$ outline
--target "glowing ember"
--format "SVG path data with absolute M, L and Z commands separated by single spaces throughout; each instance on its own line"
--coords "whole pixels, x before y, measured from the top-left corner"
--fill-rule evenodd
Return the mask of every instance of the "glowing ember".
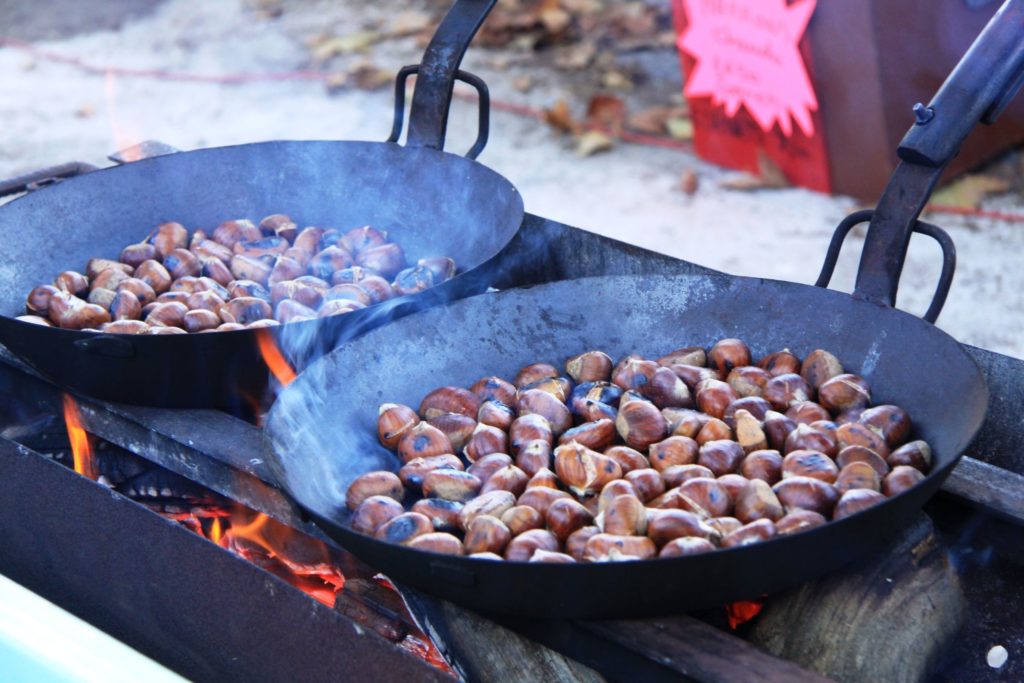
M 739 601 L 726 606 L 727 615 L 730 628 L 735 629 L 757 616 L 763 608 L 764 601 Z
M 65 422 L 73 456 L 75 472 L 94 480 L 97 478 L 89 434 L 85 431 L 77 405 L 70 395 L 63 394 L 63 405 Z
M 257 333 L 257 340 L 260 352 L 268 368 L 282 386 L 288 386 L 296 377 L 296 373 L 279 349 L 269 329 L 260 329 Z

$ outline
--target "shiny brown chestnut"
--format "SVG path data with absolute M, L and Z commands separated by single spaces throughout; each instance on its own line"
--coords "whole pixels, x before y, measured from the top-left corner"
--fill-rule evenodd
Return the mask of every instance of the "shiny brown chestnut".
M 397 516 L 403 514 L 404 510 L 401 504 L 391 497 L 375 495 L 365 499 L 355 508 L 350 523 L 353 530 L 366 535 L 373 535 L 380 526 Z
M 424 498 L 413 504 L 411 511 L 424 515 L 430 520 L 435 530 L 453 532 L 459 530 L 459 518 L 464 506 L 461 502 L 448 500 L 440 498 Z
M 493 400 L 511 406 L 515 404 L 517 393 L 516 387 L 511 383 L 501 378 L 494 376 L 481 378 L 468 389 L 482 401 Z
M 486 455 L 493 453 L 507 453 L 509 444 L 507 435 L 503 430 L 484 424 L 477 424 L 471 435 L 463 448 L 463 452 L 468 460 L 472 462 Z
M 428 423 L 420 422 L 410 428 L 400 437 L 397 448 L 397 453 L 403 462 L 408 462 L 414 458 L 440 455 L 453 452 L 452 444 L 445 434 Z
M 593 523 L 593 516 L 582 504 L 570 498 L 561 498 L 552 502 L 546 510 L 545 519 L 547 528 L 558 539 L 559 543 L 564 543 L 571 534 L 580 529 Z
M 628 494 L 615 496 L 604 509 L 598 521 L 598 525 L 604 533 L 625 536 L 641 536 L 647 534 L 647 510 L 636 495 Z
M 620 468 L 624 474 L 634 470 L 648 468 L 650 467 L 650 463 L 644 455 L 638 451 L 627 446 L 617 445 L 606 448 L 602 453 L 619 464 Z
M 554 436 L 551 424 L 544 415 L 534 414 L 526 414 L 515 418 L 509 428 L 509 439 L 512 453 L 516 453 L 529 442 L 539 440 L 544 441 L 550 445 L 554 445 Z
M 771 485 L 781 480 L 783 459 L 779 451 L 766 449 L 749 452 L 740 465 L 739 472 L 748 479 L 755 479 L 764 481 Z
M 111 290 L 99 288 L 90 291 L 87 301 L 90 303 L 98 305 L 105 309 L 109 310 L 117 293 Z M 142 310 L 140 307 L 140 313 Z
M 790 406 L 784 414 L 798 424 L 810 424 L 817 421 L 831 419 L 831 414 L 818 403 L 811 401 L 803 401 Z
M 827 523 L 827 519 L 819 513 L 810 510 L 800 509 L 793 509 L 775 523 L 778 535 L 787 535 L 799 532 L 820 526 Z
M 722 548 L 740 547 L 765 541 L 770 539 L 777 535 L 777 531 L 774 523 L 769 519 L 758 519 L 758 520 L 748 523 L 725 536 L 722 541 Z
M 554 452 L 555 471 L 562 483 L 579 496 L 585 496 L 600 492 L 608 482 L 622 477 L 622 472 L 617 462 L 610 458 L 576 443 L 571 443 L 556 448 Z
M 864 379 L 854 374 L 840 374 L 823 383 L 818 390 L 818 402 L 825 408 L 833 413 L 838 413 L 847 410 L 867 407 L 871 400 L 870 388 Z
M 652 468 L 641 468 L 625 472 L 623 479 L 631 484 L 640 500 L 645 503 L 664 493 L 667 488 L 667 479 L 663 478 L 663 474 Z M 680 467 L 694 467 L 685 465 Z
M 386 243 L 360 250 L 356 255 L 355 262 L 362 267 L 372 270 L 387 278 L 392 278 L 405 267 L 406 263 L 404 252 L 397 243 Z
M 408 547 L 418 550 L 449 555 L 462 555 L 466 552 L 462 541 L 454 535 L 444 532 L 430 532 L 415 537 L 407 543 Z
M 149 334 L 152 330 L 147 324 L 139 320 L 125 319 L 102 324 L 99 328 L 101 332 L 113 334 L 132 334 L 136 335 L 143 334 Z
M 769 484 L 759 479 L 748 480 L 744 488 L 735 499 L 735 517 L 745 524 L 761 519 L 768 519 L 774 522 L 785 516 L 783 506 Z
M 272 317 L 273 311 L 270 305 L 266 301 L 253 297 L 238 297 L 227 302 L 220 308 L 220 316 L 224 322 L 234 322 L 245 325 L 255 321 Z
M 533 477 L 543 470 L 553 467 L 552 456 L 552 448 L 550 442 L 543 440 L 534 440 L 528 442 L 517 451 L 515 458 L 515 464 L 529 475 Z
M 610 419 L 602 419 L 592 422 L 587 422 L 567 430 L 559 438 L 557 442 L 561 445 L 574 441 L 588 448 L 600 451 L 611 446 L 615 439 L 616 433 L 615 423 Z
M 782 473 L 783 480 L 790 477 L 809 477 L 814 478 L 833 485 L 838 475 L 838 468 L 835 462 L 825 454 L 816 450 L 802 449 L 792 451 L 783 458 Z
M 668 367 L 676 365 L 684 365 L 702 367 L 707 366 L 707 355 L 705 349 L 699 346 L 690 346 L 675 350 L 657 359 L 658 364 Z
M 658 547 L 663 546 L 678 538 L 685 537 L 695 537 L 710 541 L 718 542 L 721 536 L 719 532 L 701 519 L 698 515 L 688 511 L 679 509 L 666 509 L 662 510 L 650 511 L 646 533 Z
M 916 440 L 899 447 L 888 456 L 887 461 L 890 467 L 910 466 L 926 474 L 931 468 L 933 458 L 931 449 L 928 443 L 922 440 Z
M 520 392 L 516 401 L 516 406 L 520 416 L 534 414 L 544 417 L 550 425 L 553 435 L 558 436 L 572 426 L 572 416 L 567 406 L 549 393 L 541 390 L 533 389 Z
M 158 259 L 158 254 L 155 245 L 145 243 L 130 245 L 122 250 L 119 258 L 121 262 L 133 268 L 136 268 L 145 261 Z
M 709 442 L 719 440 L 731 440 L 734 436 L 732 428 L 722 420 L 715 418 L 708 418 L 694 439 L 702 446 Z
M 482 483 L 478 478 L 467 472 L 449 469 L 435 469 L 424 474 L 422 482 L 422 490 L 424 497 L 441 498 L 465 503 L 476 496 L 480 491 Z
M 740 398 L 739 396 L 728 383 L 715 379 L 708 379 L 701 382 L 696 388 L 696 403 L 699 409 L 712 417 L 721 419 L 730 404 Z
M 452 413 L 431 417 L 427 422 L 442 431 L 449 439 L 455 452 L 463 450 L 472 436 L 477 426 L 477 422 L 473 419 L 464 415 Z
M 424 515 L 414 512 L 408 512 L 399 515 L 382 524 L 374 533 L 374 537 L 385 542 L 403 545 L 407 545 L 416 537 L 435 532 L 430 520 Z
M 516 505 L 516 498 L 509 491 L 496 490 L 478 496 L 465 503 L 458 517 L 459 527 L 463 530 L 468 529 L 470 524 L 478 517 L 489 515 L 500 519 L 505 512 Z
M 757 366 L 767 371 L 770 376 L 774 377 L 785 374 L 797 374 L 800 372 L 801 362 L 799 358 L 788 349 L 766 355 L 762 359 L 758 361 Z
M 913 467 L 905 465 L 900 465 L 893 468 L 884 478 L 882 484 L 882 492 L 885 496 L 892 497 L 897 495 L 911 488 L 924 480 L 925 476 L 921 471 Z
M 605 381 L 609 380 L 613 366 L 612 359 L 606 354 L 600 351 L 594 350 L 574 356 L 566 361 L 566 372 L 575 382 L 580 383 L 592 381 Z
M 496 472 L 513 464 L 512 460 L 506 453 L 491 453 L 469 464 L 467 471 L 476 476 L 482 481 L 485 482 Z
M 514 465 L 510 465 L 497 471 L 488 478 L 484 483 L 481 489 L 481 493 L 486 493 L 495 490 L 503 490 L 511 492 L 515 496 L 521 495 L 525 490 L 530 478 L 524 471 Z
M 891 448 L 895 448 L 905 443 L 910 436 L 912 424 L 909 416 L 905 410 L 896 405 L 881 405 L 865 409 L 859 416 L 858 421 L 881 434 Z
M 89 289 L 89 279 L 84 275 L 75 271 L 64 271 L 57 276 L 53 284 L 57 289 L 79 297 L 87 296 Z
M 738 410 L 735 415 L 735 426 L 736 440 L 746 455 L 754 451 L 767 449 L 768 445 L 767 438 L 759 420 L 746 410 Z
M 669 366 L 672 371 L 686 384 L 691 393 L 695 393 L 698 386 L 703 382 L 709 379 L 721 379 L 718 371 L 710 368 L 679 364 Z
M 400 502 L 404 496 L 405 490 L 398 476 L 392 472 L 382 471 L 373 471 L 357 477 L 349 486 L 346 493 L 346 505 L 351 510 L 355 510 L 363 501 L 372 496 L 385 496 Z
M 431 471 L 439 469 L 465 470 L 461 460 L 452 454 L 444 454 L 422 458 L 416 458 L 404 464 L 398 471 L 398 476 L 404 486 L 414 489 L 422 488 L 424 476 Z
M 765 416 L 763 426 L 770 447 L 775 450 L 780 451 L 784 449 L 786 440 L 791 432 L 796 429 L 797 423 L 792 419 L 781 413 L 773 411 L 769 411 Z
M 410 429 L 420 422 L 420 418 L 412 408 L 401 404 L 393 403 L 384 403 L 379 406 L 377 426 L 379 440 L 386 448 L 393 449 L 397 447 L 399 441 L 406 431 Z
M 678 487 L 683 483 L 688 480 L 700 477 L 711 478 L 715 477 L 714 473 L 706 467 L 696 464 L 688 464 L 684 465 L 675 465 L 662 470 L 660 474 L 666 490 Z
M 766 370 L 753 366 L 740 366 L 732 369 L 725 380 L 739 397 L 762 397 L 765 387 L 771 376 Z
M 702 517 L 719 517 L 729 515 L 733 508 L 733 501 L 721 483 L 714 479 L 706 478 L 693 478 L 682 483 L 677 490 L 676 503 L 672 506 L 690 511 Z
M 559 499 L 566 498 L 570 498 L 569 494 L 563 491 L 546 487 L 528 487 L 524 493 L 520 496 L 516 502 L 517 505 L 525 505 L 534 508 L 542 515 L 546 515 L 548 509 L 552 503 Z
M 787 512 L 797 509 L 811 510 L 829 518 L 839 497 L 838 491 L 830 484 L 820 479 L 802 476 L 793 476 L 783 479 L 772 487 L 775 493 Z
M 570 556 L 578 562 L 582 562 L 586 544 L 591 538 L 601 532 L 597 526 L 586 526 L 576 531 L 568 537 L 565 543 L 565 553 Z
M 142 307 L 137 297 L 129 291 L 122 290 L 116 293 L 109 307 L 111 318 L 116 321 L 121 320 L 138 320 L 141 316 L 141 311 Z M 220 322 L 218 317 L 217 324 Z
M 669 407 L 661 410 L 667 424 L 667 429 L 670 434 L 694 438 L 708 420 L 708 416 L 694 409 Z
M 785 411 L 795 404 L 810 400 L 811 396 L 811 390 L 808 384 L 800 375 L 791 373 L 775 376 L 767 382 L 764 389 L 763 398 L 769 402 L 777 411 Z
M 686 385 L 671 369 L 661 366 L 656 366 L 648 382 L 638 388 L 639 393 L 651 401 L 658 407 L 663 409 L 672 407 L 685 408 L 693 405 L 693 399 Z
M 667 434 L 667 423 L 658 408 L 652 403 L 641 400 L 630 402 L 620 407 L 616 420 L 616 429 L 627 445 L 638 450 L 644 450 L 653 444 L 662 440 Z
M 515 413 L 512 408 L 505 404 L 494 400 L 489 400 L 482 402 L 476 416 L 478 422 L 502 429 L 507 431 L 516 417 Z
M 749 366 L 751 362 L 751 354 L 747 345 L 742 340 L 731 338 L 726 338 L 715 343 L 710 350 L 709 355 L 712 365 L 726 375 L 734 368 L 744 366 Z
M 694 464 L 697 460 L 699 447 L 697 442 L 693 439 L 681 436 L 672 436 L 651 445 L 648 451 L 648 460 L 652 468 L 660 472 L 672 466 Z
M 625 391 L 630 390 L 636 391 L 648 384 L 656 372 L 661 366 L 654 362 L 635 355 L 628 355 L 619 361 L 612 370 L 611 377 L 611 382 Z
M 118 284 L 125 280 L 130 276 L 121 270 L 113 269 L 108 269 L 98 274 L 90 283 L 93 289 L 99 288 L 104 289 L 116 290 Z
M 835 485 L 841 495 L 850 490 L 860 488 L 881 491 L 881 478 L 872 466 L 865 462 L 851 462 L 840 470 Z
M 816 392 L 822 384 L 835 377 L 844 373 L 845 371 L 841 363 L 833 354 L 821 349 L 817 349 L 808 354 L 803 361 L 799 372 L 812 390 Z
M 885 477 L 890 470 L 888 463 L 879 454 L 868 448 L 854 445 L 843 448 L 836 457 L 836 465 L 842 469 L 852 462 L 864 462 L 870 465 L 880 477 Z
M 26 312 L 32 314 L 44 317 L 48 316 L 49 312 L 49 306 L 52 296 L 60 290 L 51 285 L 42 285 L 33 289 L 29 294 L 26 300 Z M 91 301 L 89 303 L 97 303 Z
M 186 228 L 179 223 L 173 222 L 168 222 L 160 225 L 156 228 L 147 241 L 155 247 L 158 256 L 163 259 L 176 249 L 185 249 L 188 245 L 188 232 Z
M 738 443 L 730 440 L 716 440 L 707 442 L 700 446 L 697 463 L 708 468 L 717 476 L 735 472 L 746 455 Z
M 519 369 L 515 376 L 513 383 L 517 389 L 521 389 L 529 385 L 548 378 L 554 378 L 560 376 L 559 370 L 555 367 L 546 363 L 535 363 Z
M 818 451 L 830 457 L 838 455 L 838 443 L 826 433 L 808 425 L 801 424 L 787 436 L 782 452 L 787 455 L 795 451 L 804 450 Z
M 876 491 L 863 488 L 856 488 L 848 491 L 842 495 L 835 507 L 833 518 L 835 520 L 843 519 L 885 501 L 887 497 Z
M 681 537 L 666 543 L 659 553 L 658 558 L 667 558 L 691 556 L 715 550 L 716 546 L 709 541 L 705 539 L 697 537 Z
M 559 552 L 559 543 L 556 537 L 550 531 L 539 529 L 526 531 L 513 538 L 508 544 L 504 556 L 506 560 L 524 562 L 530 560 L 535 552 L 539 550 L 545 550 L 551 552 Z
M 532 507 L 524 505 L 517 505 L 503 512 L 501 520 L 510 531 L 513 537 L 532 529 L 538 529 L 543 527 L 545 523 L 544 517 L 537 510 Z
M 464 544 L 467 553 L 490 552 L 497 554 L 502 554 L 513 536 L 509 528 L 498 518 L 488 515 L 477 517 L 471 522 L 466 530 Z
M 886 459 L 890 454 L 890 449 L 888 443 L 882 435 L 864 424 L 856 422 L 850 422 L 836 427 L 836 440 L 840 450 L 850 446 L 861 446 L 869 449 Z
M 584 561 L 594 562 L 623 561 L 646 559 L 654 557 L 658 550 L 650 538 L 643 536 L 620 536 L 604 533 L 600 533 L 592 536 L 587 542 L 584 548 L 583 557 Z
M 196 333 L 215 329 L 220 326 L 222 321 L 218 315 L 211 311 L 203 309 L 189 310 L 184 316 L 182 323 L 185 330 L 191 333 Z

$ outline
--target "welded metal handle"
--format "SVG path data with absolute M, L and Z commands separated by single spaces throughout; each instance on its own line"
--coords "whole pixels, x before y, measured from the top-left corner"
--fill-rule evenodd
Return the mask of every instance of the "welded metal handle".
M 934 324 L 940 314 L 948 295 L 956 268 L 956 249 L 951 237 L 942 229 L 934 225 L 918 220 L 912 231 L 930 237 L 939 244 L 943 258 L 941 271 L 932 300 L 926 312 L 922 317 L 928 322 Z M 848 234 L 857 225 L 871 221 L 874 210 L 861 210 L 848 215 L 835 229 L 821 271 L 814 286 L 825 288 L 829 285 L 843 245 Z
M 969 132 L 980 122 L 991 123 L 1016 93 L 1024 80 L 1024 0 L 1006 0 L 977 38 L 927 107 L 920 104 L 914 106 L 915 122 L 897 148 L 900 161 L 887 185 L 871 218 L 856 280 L 854 298 L 894 307 L 911 235 L 918 224 L 918 218 L 946 166 L 955 155 Z
M 58 182 L 64 179 L 74 177 L 94 170 L 98 167 L 84 162 L 70 162 L 45 168 L 8 179 L 0 181 L 0 197 L 32 191 Z
M 473 145 L 465 155 L 468 159 L 476 159 L 485 147 L 489 137 L 490 105 L 489 90 L 485 82 L 481 78 L 459 69 L 456 73 L 456 79 L 470 85 L 476 89 L 478 94 L 478 131 L 477 138 Z M 395 89 L 395 111 L 392 130 L 386 142 L 399 142 L 404 123 L 406 82 L 409 76 L 418 73 L 420 69 L 420 65 L 412 65 L 401 68 L 396 78 Z
M 457 0 L 442 21 L 426 50 L 420 64 L 410 112 L 407 145 L 411 147 L 426 147 L 440 150 L 444 147 L 449 111 L 455 82 L 461 61 L 470 43 L 497 0 Z

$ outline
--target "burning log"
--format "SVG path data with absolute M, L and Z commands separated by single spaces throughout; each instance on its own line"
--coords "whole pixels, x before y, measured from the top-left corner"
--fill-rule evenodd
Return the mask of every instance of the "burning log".
M 849 571 L 812 582 L 770 599 L 753 627 L 750 639 L 771 653 L 841 681 L 922 681 L 964 624 L 966 601 L 958 576 L 935 533 L 931 520 L 924 514 L 883 551 L 852 567 Z

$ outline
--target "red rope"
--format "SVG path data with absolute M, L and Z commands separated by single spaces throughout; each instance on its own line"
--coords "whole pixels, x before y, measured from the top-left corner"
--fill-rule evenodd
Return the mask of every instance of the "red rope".
M 159 69 L 138 69 L 114 66 L 103 66 L 40 48 L 29 42 L 9 36 L 0 36 L 0 45 L 26 52 L 39 59 L 70 66 L 90 74 L 99 75 L 111 74 L 121 76 L 180 82 L 196 82 L 232 85 L 260 82 L 277 82 L 292 81 L 325 82 L 330 77 L 329 73 L 316 70 L 297 70 L 281 72 L 262 72 L 213 75 L 176 72 Z M 584 128 L 603 132 L 628 143 L 687 152 L 693 152 L 693 147 L 689 141 L 625 130 L 615 133 L 598 125 L 590 124 Z M 929 204 L 926 208 L 927 212 L 983 218 L 1013 223 L 1024 223 L 1024 214 L 947 205 Z M 518 103 L 491 99 L 492 109 L 544 122 L 546 114 L 544 110 Z M 456 93 L 460 98 L 475 99 L 476 93 Z

